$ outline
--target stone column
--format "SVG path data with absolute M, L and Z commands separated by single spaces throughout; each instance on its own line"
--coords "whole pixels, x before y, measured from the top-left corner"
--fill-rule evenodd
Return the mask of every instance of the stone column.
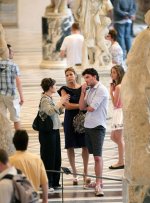
M 127 61 L 128 67 L 127 72 L 122 82 L 122 98 L 123 104 L 124 126 L 125 150 L 125 177 L 123 191 L 124 203 L 150 203 L 150 56 L 150 28 L 148 28 L 143 31 L 136 37 L 132 47 L 127 57 Z M 150 9 L 145 16 L 145 21 L 149 27 L 150 26 Z
M 8 154 L 9 155 L 13 154 L 15 151 L 14 144 L 13 146 L 12 139 L 13 135 L 12 133 L 11 126 L 7 118 L 0 112 L 0 148 L 5 150 Z
M 71 29 L 71 25 L 73 21 L 71 11 L 65 7 L 63 7 L 63 9 L 61 4 L 61 9 L 56 10 L 54 6 L 55 5 L 51 5 L 46 8 L 45 16 L 42 19 L 42 42 L 43 40 L 42 47 L 42 52 L 43 58 L 42 62 L 40 66 L 43 68 L 51 68 L 56 67 L 54 68 L 66 67 L 66 61 L 61 59 L 60 56 L 60 48 L 63 41 L 64 37 L 70 34 Z M 62 1 L 63 3 L 64 5 L 64 1 Z

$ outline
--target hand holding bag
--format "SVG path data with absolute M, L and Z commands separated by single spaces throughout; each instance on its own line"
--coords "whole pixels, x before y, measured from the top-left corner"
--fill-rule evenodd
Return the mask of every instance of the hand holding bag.
M 79 111 L 79 112 L 73 119 L 73 125 L 75 132 L 81 133 L 85 133 L 84 120 L 85 122 L 85 114 L 86 116 L 85 112 L 81 111 Z
M 38 111 L 37 115 L 34 120 L 32 126 L 32 127 L 35 131 L 48 132 L 52 130 L 53 128 L 53 122 L 50 116 L 45 113 L 41 113 Z

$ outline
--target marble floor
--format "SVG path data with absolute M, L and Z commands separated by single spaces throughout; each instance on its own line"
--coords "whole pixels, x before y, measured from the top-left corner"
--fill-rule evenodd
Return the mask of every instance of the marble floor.
M 21 114 L 22 128 L 25 128 L 28 132 L 30 136 L 29 146 L 29 150 L 34 153 L 39 154 L 39 147 L 38 136 L 37 132 L 33 130 L 31 126 L 33 119 L 37 113 L 38 107 L 41 91 L 40 84 L 41 80 L 45 77 L 51 77 L 56 79 L 58 88 L 65 84 L 64 71 L 64 67 L 59 69 L 54 67 L 50 69 L 41 69 L 40 65 L 42 61 L 42 49 L 41 34 L 37 33 L 27 32 L 16 29 L 6 29 L 6 36 L 7 42 L 11 44 L 15 52 L 14 60 L 20 67 L 21 73 L 21 77 L 23 88 L 25 102 L 21 110 Z M 84 190 L 83 187 L 82 177 L 80 177 L 79 186 L 72 186 L 72 175 L 63 175 L 64 183 L 63 196 L 61 190 L 57 190 L 52 193 L 49 192 L 49 202 L 66 202 L 75 203 L 79 202 L 81 203 L 88 202 L 115 203 L 122 203 L 122 182 L 123 170 L 109 170 L 108 168 L 112 163 L 116 162 L 117 156 L 117 150 L 116 146 L 110 139 L 110 125 L 112 117 L 112 110 L 111 101 L 110 101 L 108 117 L 107 118 L 107 131 L 105 139 L 103 151 L 104 165 L 104 171 L 103 175 L 104 189 L 105 197 L 95 197 L 93 189 L 88 190 Z M 63 128 L 61 128 L 61 136 L 62 158 L 62 166 L 70 168 L 68 161 L 66 150 L 64 148 L 64 141 Z M 99 70 L 100 74 L 100 80 L 109 88 L 110 77 L 109 74 L 110 70 Z M 76 153 L 76 161 L 78 172 L 82 174 L 83 166 L 81 156 L 81 150 L 77 148 Z M 94 176 L 93 163 L 93 158 L 94 157 L 90 156 L 89 165 L 89 174 Z M 55 97 L 56 101 L 58 99 L 58 95 L 56 93 Z M 63 114 L 60 119 L 63 121 Z

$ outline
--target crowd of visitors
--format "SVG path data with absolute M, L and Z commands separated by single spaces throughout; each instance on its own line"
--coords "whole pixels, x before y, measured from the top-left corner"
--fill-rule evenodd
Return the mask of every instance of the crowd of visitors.
M 13 59 L 13 53 L 11 45 L 7 45 L 9 52 L 9 57 L 0 60 L 0 116 L 7 116 L 7 108 L 10 113 L 10 118 L 14 123 L 14 127 L 16 131 L 13 138 L 13 143 L 17 151 L 8 159 L 9 150 L 0 149 L 0 202 L 10 202 L 13 192 L 13 188 L 9 180 L 2 180 L 6 174 L 17 175 L 16 168 L 21 170 L 28 178 L 36 191 L 41 187 L 43 192 L 42 199 L 42 203 L 48 203 L 48 187 L 52 193 L 56 188 L 61 188 L 60 182 L 61 158 L 61 153 L 60 130 L 61 124 L 59 115 L 65 112 L 64 117 L 64 125 L 65 147 L 67 151 L 68 158 L 73 174 L 73 185 L 78 185 L 79 180 L 77 174 L 78 172 L 76 167 L 75 152 L 75 148 L 82 148 L 83 170 L 83 176 L 84 188 L 95 187 L 95 196 L 104 196 L 102 175 L 103 173 L 103 157 L 102 159 L 103 146 L 106 130 L 106 120 L 108 108 L 109 94 L 108 90 L 99 80 L 99 76 L 97 70 L 93 68 L 87 68 L 83 70 L 82 75 L 85 81 L 84 84 L 77 84 L 77 73 L 73 67 L 82 64 L 82 53 L 84 38 L 80 32 L 80 28 L 78 23 L 73 23 L 72 28 L 72 34 L 64 39 L 60 53 L 62 57 L 67 57 L 67 68 L 65 71 L 66 85 L 62 86 L 58 91 L 60 97 L 57 103 L 54 102 L 53 95 L 57 92 L 55 79 L 49 78 L 45 78 L 41 80 L 42 93 L 39 105 L 39 114 L 42 120 L 49 116 L 52 121 L 52 127 L 49 131 L 39 130 L 40 154 L 41 158 L 27 151 L 29 137 L 26 130 L 20 129 L 20 106 L 24 101 L 21 84 L 19 67 L 10 60 Z M 120 89 L 121 89 L 121 84 L 124 74 L 123 62 L 131 46 L 131 22 L 135 19 L 136 5 L 134 0 L 126 1 L 122 0 L 112 1 L 113 7 L 113 25 L 114 29 L 110 29 L 106 38 L 112 43 L 109 49 L 112 59 L 111 77 L 112 81 L 110 85 L 110 95 L 114 109 L 113 112 L 111 138 L 117 145 L 118 149 L 118 161 L 109 167 L 109 169 L 124 169 L 124 143 L 122 131 L 123 125 L 122 105 Z M 82 111 L 85 116 L 84 126 L 85 131 L 81 133 L 77 132 L 73 124 L 74 117 Z M 88 176 L 88 166 L 89 154 L 93 154 L 94 166 L 94 170 L 96 178 L 95 182 L 91 182 L 91 180 Z M 19 93 L 19 100 L 16 93 L 17 88 Z M 2 198 L 2 193 L 5 197 L 5 199 Z M 55 173 L 50 171 L 59 171 Z

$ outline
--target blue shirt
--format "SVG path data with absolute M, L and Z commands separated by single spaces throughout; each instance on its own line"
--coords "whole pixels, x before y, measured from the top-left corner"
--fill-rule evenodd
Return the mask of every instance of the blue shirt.
M 94 128 L 100 125 L 106 128 L 106 121 L 108 105 L 109 93 L 107 89 L 102 83 L 98 82 L 94 87 L 89 89 L 86 94 L 85 99 L 85 103 L 89 106 L 95 109 L 94 110 L 93 112 L 87 112 L 86 114 L 84 126 L 87 128 Z
M 122 21 L 122 23 L 131 22 L 131 16 L 135 15 L 136 11 L 136 5 L 135 0 L 114 0 L 113 4 L 114 8 L 114 22 L 118 23 Z M 128 19 L 124 18 L 128 16 Z
M 16 94 L 16 76 L 19 76 L 20 75 L 19 71 L 19 67 L 14 63 L 10 60 L 0 60 L 0 94 L 2 95 L 11 96 L 15 96 Z

